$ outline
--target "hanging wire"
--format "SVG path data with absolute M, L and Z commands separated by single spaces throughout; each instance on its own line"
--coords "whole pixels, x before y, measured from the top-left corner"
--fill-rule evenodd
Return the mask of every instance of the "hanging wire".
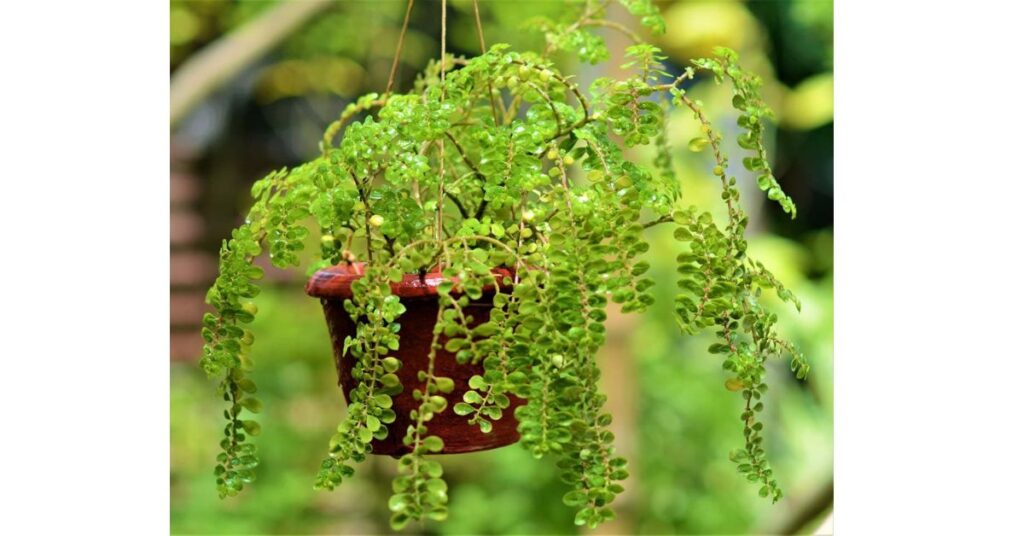
M 404 39 L 407 32 L 411 11 L 415 0 L 408 0 L 403 24 L 397 45 L 386 88 L 384 95 L 389 96 L 392 90 L 401 54 L 404 44 Z
M 443 213 L 444 191 L 445 165 L 445 136 L 440 137 L 439 158 L 440 158 L 439 169 L 438 188 L 437 207 L 436 238 L 440 243 L 443 238 Z M 442 0 L 441 5 L 441 52 L 440 77 L 441 91 L 440 100 L 443 108 L 446 90 L 445 81 L 446 77 L 445 73 L 446 49 L 446 35 L 447 21 L 446 17 L 447 7 L 447 0 Z
M 477 0 L 473 0 L 473 5 L 476 27 L 481 53 L 482 54 L 486 54 L 486 48 L 480 16 L 479 8 Z M 491 80 L 488 78 L 487 82 L 489 99 L 495 126 L 499 126 L 499 115 L 494 92 Z

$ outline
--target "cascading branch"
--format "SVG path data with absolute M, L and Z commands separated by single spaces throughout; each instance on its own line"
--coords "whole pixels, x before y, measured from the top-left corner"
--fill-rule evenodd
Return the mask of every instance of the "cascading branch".
M 257 314 L 252 302 L 262 271 L 252 261 L 265 250 L 276 267 L 298 265 L 312 219 L 321 232 L 314 269 L 341 262 L 366 261 L 366 271 L 343 306 L 358 327 L 343 347 L 358 384 L 314 482 L 318 489 L 332 489 L 347 479 L 397 418 L 392 398 L 403 389 L 395 372 L 404 365 L 392 353 L 398 349 L 402 306 L 388 283 L 440 266 L 444 277 L 427 370 L 417 371 L 422 384 L 412 393 L 419 404 L 402 439 L 411 451 L 401 458 L 390 504 L 394 528 L 425 518 L 440 520 L 447 516 L 447 488 L 439 461 L 427 457 L 445 446 L 425 425 L 436 413 L 453 412 L 486 434 L 515 395 L 528 401 L 516 411 L 522 445 L 536 457 L 555 455 L 568 490 L 563 501 L 577 510 L 576 523 L 592 527 L 614 516 L 610 506 L 627 478 L 626 461 L 616 454 L 595 354 L 604 345 L 608 302 L 639 313 L 653 302 L 644 228 L 674 222 L 676 238 L 688 247 L 678 258 L 680 293 L 675 300 L 679 325 L 686 334 L 712 328 L 718 339 L 708 350 L 723 357 L 727 388 L 742 394 L 745 447 L 731 454 L 741 472 L 774 501 L 782 496 L 762 446 L 766 359 L 787 354 L 796 377 L 805 378 L 809 366 L 797 349 L 775 333 L 776 316 L 759 303 L 766 288 L 799 307 L 799 302 L 761 263 L 746 256 L 746 217 L 720 134 L 679 84 L 702 73 L 733 87 L 745 167 L 756 173 L 758 186 L 794 218 L 797 211 L 772 174 L 763 140 L 764 122 L 772 115 L 758 94 L 760 79 L 740 69 L 735 52 L 720 48 L 712 58 L 697 60 L 677 78 L 667 76 L 659 49 L 641 41 L 625 50 L 635 75 L 620 81 L 599 78 L 587 91 L 555 67 L 548 55 L 557 50 L 571 51 L 588 61 L 601 61 L 608 53 L 592 29 L 604 26 L 631 33 L 602 19 L 606 2 L 586 1 L 565 21 L 542 21 L 547 45 L 542 53 L 513 51 L 501 44 L 474 58 L 447 57 L 428 66 L 409 94 L 369 94 L 350 105 L 326 131 L 319 158 L 295 169 L 276 171 L 253 185 L 253 209 L 221 250 L 220 275 L 206 298 L 216 311 L 204 316 L 202 368 L 221 380 L 220 391 L 230 405 L 215 474 L 221 495 L 234 495 L 255 478 L 256 450 L 248 437 L 259 433 L 260 425 L 242 415 L 260 410 L 247 353 L 253 334 L 243 327 Z M 668 105 L 690 109 L 704 134 L 688 144 L 696 152 L 710 146 L 729 219 L 720 223 L 706 210 L 686 206 L 672 169 L 664 122 Z M 454 380 L 435 374 L 434 357 L 442 347 L 463 363 L 482 363 L 485 374 L 474 376 L 463 401 L 449 406 L 442 394 L 452 392 Z M 489 321 L 474 326 L 464 308 L 495 285 Z M 650 1 L 623 1 L 654 32 L 665 26 Z M 626 147 L 655 144 L 657 155 L 652 169 L 626 158 L 617 139 Z M 515 275 L 496 284 L 491 268 L 504 266 Z

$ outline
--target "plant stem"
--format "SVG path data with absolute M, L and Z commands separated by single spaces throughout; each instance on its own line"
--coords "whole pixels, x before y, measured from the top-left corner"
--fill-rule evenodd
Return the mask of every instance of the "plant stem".
M 617 30 L 625 35 L 635 43 L 642 43 L 643 39 L 635 32 L 623 25 L 617 22 L 601 19 L 588 19 L 579 26 L 584 27 L 593 26 L 606 27 Z

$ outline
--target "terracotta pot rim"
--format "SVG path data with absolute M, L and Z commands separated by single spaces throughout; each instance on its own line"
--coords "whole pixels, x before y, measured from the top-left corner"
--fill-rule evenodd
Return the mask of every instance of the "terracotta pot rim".
M 365 262 L 355 262 L 350 264 L 342 263 L 317 271 L 308 281 L 305 288 L 307 295 L 320 298 L 349 299 L 353 295 L 351 287 L 352 283 L 364 276 L 365 270 Z M 390 284 L 392 293 L 402 299 L 431 299 L 438 295 L 437 287 L 447 279 L 437 270 L 421 274 L 405 274 L 401 282 Z M 491 269 L 497 283 L 502 278 L 515 276 L 513 271 L 504 267 Z M 494 292 L 496 285 L 486 285 L 483 290 L 488 294 Z M 502 290 L 508 290 L 512 286 L 501 284 Z

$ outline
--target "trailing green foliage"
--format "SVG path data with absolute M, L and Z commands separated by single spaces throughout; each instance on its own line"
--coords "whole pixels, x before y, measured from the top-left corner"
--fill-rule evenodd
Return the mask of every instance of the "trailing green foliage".
M 752 152 L 743 165 L 759 174 L 758 183 L 786 212 L 796 215 L 792 201 L 782 193 L 768 163 L 762 121 L 772 115 L 758 95 L 759 80 L 738 67 L 736 54 L 724 48 L 670 80 L 657 47 L 640 42 L 626 50 L 633 76 L 621 81 L 598 79 L 587 92 L 556 69 L 548 55 L 556 50 L 570 50 L 589 62 L 608 57 L 602 41 L 590 30 L 603 25 L 603 3 L 583 2 L 574 18 L 562 22 L 542 21 L 548 47 L 543 53 L 516 52 L 501 44 L 471 59 L 447 57 L 427 68 L 410 94 L 368 95 L 349 106 L 326 131 L 319 158 L 293 170 L 274 172 L 254 185 L 250 215 L 221 250 L 221 272 L 207 299 L 217 312 L 205 316 L 203 369 L 221 379 L 220 389 L 230 406 L 216 474 L 221 495 L 234 495 L 255 477 L 256 452 L 246 435 L 257 435 L 260 426 L 240 414 L 260 411 L 246 356 L 253 335 L 242 327 L 257 313 L 252 303 L 262 272 L 251 262 L 266 249 L 275 266 L 297 265 L 311 219 L 320 230 L 318 260 L 311 268 L 362 259 L 368 268 L 343 306 L 357 326 L 343 348 L 358 384 L 348 395 L 350 404 L 316 476 L 315 487 L 330 490 L 352 475 L 374 440 L 386 438 L 396 417 L 392 397 L 409 388 L 418 404 L 402 437 L 410 452 L 401 457 L 389 504 L 394 528 L 425 518 L 440 520 L 447 516 L 447 488 L 440 463 L 428 456 L 445 448 L 441 438 L 430 434 L 428 423 L 436 415 L 450 410 L 487 434 L 515 395 L 528 401 L 516 410 L 522 445 L 535 456 L 554 455 L 568 489 L 563 502 L 576 509 L 576 524 L 593 527 L 614 516 L 610 507 L 627 475 L 626 460 L 616 454 L 595 355 L 605 342 L 606 307 L 613 301 L 625 312 L 642 312 L 654 301 L 643 229 L 672 221 L 687 250 L 679 256 L 678 323 L 686 333 L 712 328 L 720 339 L 708 351 L 722 355 L 728 389 L 742 393 L 745 448 L 732 454 L 740 471 L 776 501 L 781 495 L 762 445 L 766 358 L 786 354 L 799 378 L 809 369 L 802 355 L 774 332 L 776 317 L 759 303 L 763 288 L 800 307 L 794 296 L 760 263 L 747 257 L 744 231 L 748 221 L 719 135 L 700 106 L 678 86 L 701 70 L 732 83 L 741 127 L 740 146 Z M 419 384 L 402 386 L 395 372 L 404 365 L 391 354 L 398 349 L 402 305 L 389 286 L 408 273 L 422 273 L 440 266 L 444 277 L 427 369 L 418 371 Z M 704 135 L 688 145 L 699 152 L 710 146 L 728 217 L 723 227 L 705 209 L 684 208 L 664 131 L 668 105 L 690 108 Z M 485 373 L 472 377 L 463 401 L 447 407 L 454 380 L 435 374 L 434 361 L 440 348 L 453 352 L 460 363 L 481 363 Z M 491 285 L 493 310 L 488 321 L 475 326 L 465 308 Z M 616 139 L 626 146 L 656 145 L 655 172 L 626 158 Z M 665 26 L 650 1 L 623 1 L 653 32 Z M 502 266 L 515 276 L 496 281 L 491 268 Z

